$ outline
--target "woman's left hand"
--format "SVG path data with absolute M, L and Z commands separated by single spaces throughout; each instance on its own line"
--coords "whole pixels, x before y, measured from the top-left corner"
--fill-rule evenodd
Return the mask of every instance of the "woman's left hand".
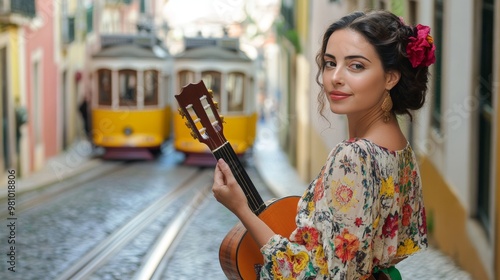
M 246 197 L 242 189 L 236 180 L 229 166 L 223 159 L 219 159 L 216 166 L 214 174 L 214 183 L 212 189 L 214 196 L 218 202 L 222 204 L 232 212 L 237 215 L 248 208 L 248 202 Z

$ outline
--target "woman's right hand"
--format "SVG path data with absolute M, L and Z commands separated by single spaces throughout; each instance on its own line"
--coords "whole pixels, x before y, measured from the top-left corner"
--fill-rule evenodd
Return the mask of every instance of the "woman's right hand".
M 222 204 L 232 212 L 238 216 L 244 211 L 249 209 L 248 202 L 246 197 L 242 189 L 236 180 L 229 166 L 223 159 L 219 159 L 215 168 L 214 177 L 214 183 L 212 189 L 214 196 L 218 202 Z

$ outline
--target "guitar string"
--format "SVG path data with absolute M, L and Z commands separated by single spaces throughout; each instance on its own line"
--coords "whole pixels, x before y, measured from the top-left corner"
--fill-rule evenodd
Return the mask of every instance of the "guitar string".
M 242 186 L 241 187 L 245 189 L 249 197 L 249 201 L 252 205 L 253 210 L 257 211 L 261 207 L 260 206 L 251 187 L 248 185 L 243 175 L 239 169 L 236 175 L 235 173 L 234 175 L 239 178 Z M 226 145 L 230 145 L 230 143 L 224 140 L 220 133 L 217 130 L 216 134 L 219 139 L 219 141 L 224 143 L 224 145 L 219 149 L 221 150 L 223 155 L 225 155 L 228 159 L 233 161 L 234 162 L 238 162 L 238 160 L 235 156 L 234 152 L 231 152 L 231 147 L 226 146 Z
M 249 197 L 249 202 L 253 205 L 253 209 L 257 212 L 260 207 L 259 202 L 258 202 L 254 192 L 250 186 L 247 183 L 245 179 L 241 170 L 238 170 L 237 174 L 232 174 L 239 178 L 242 186 L 241 187 L 245 189 Z M 218 131 L 214 129 L 218 138 L 219 142 L 222 142 L 221 150 L 223 154 L 224 154 L 234 162 L 238 162 L 238 158 L 235 158 L 235 153 L 230 151 L 231 147 L 226 148 L 225 145 L 230 145 L 229 141 L 225 141 L 224 137 Z M 210 140 L 214 146 L 216 146 L 215 142 L 209 137 L 209 141 Z M 217 120 L 217 122 L 220 122 L 220 116 Z M 214 111 L 211 103 L 210 108 Z M 212 112 L 215 117 L 216 112 Z M 219 125 L 222 126 L 222 124 Z
M 245 189 L 247 194 L 249 195 L 249 202 L 254 206 L 253 209 L 258 210 L 260 206 L 256 198 L 255 199 L 255 194 L 247 183 L 243 175 L 242 170 L 238 170 L 237 174 L 232 174 L 239 178 L 241 183 L 241 187 Z M 237 158 L 235 158 L 235 153 L 230 151 L 232 148 L 227 140 L 224 139 L 223 135 L 215 129 L 214 130 L 219 141 L 222 145 L 221 148 L 222 154 L 234 162 L 239 162 Z M 209 102 L 212 113 L 215 116 L 219 116 L 217 120 L 218 124 L 222 127 L 222 122 L 218 113 L 214 108 L 213 100 L 207 98 L 207 102 L 209 99 L 211 102 Z M 215 147 L 215 143 L 210 139 Z M 230 146 L 225 147 L 226 144 Z
M 241 187 L 245 189 L 248 196 L 249 203 L 253 205 L 253 210 L 257 212 L 261 205 L 260 205 L 251 189 L 247 184 L 243 177 L 241 172 L 237 172 L 237 174 L 233 174 L 242 182 Z M 236 162 L 233 155 L 230 154 L 236 154 L 230 152 L 225 149 L 225 144 L 229 144 L 229 142 L 225 141 L 223 136 L 219 132 L 214 129 L 215 133 L 219 140 L 222 144 L 221 148 L 222 154 Z M 195 112 L 195 115 L 199 118 L 195 108 L 199 108 L 197 105 L 201 106 L 201 110 L 208 116 L 205 111 L 209 108 L 205 108 L 200 101 L 200 104 L 195 104 L 191 103 L 193 111 Z M 210 106 L 209 106 L 214 116 L 218 115 L 217 111 L 213 109 L 214 105 L 213 102 L 209 102 Z M 212 146 L 216 147 L 217 145 L 214 140 L 210 137 L 207 138 L 211 142 Z M 192 121 L 193 121 L 191 115 L 187 114 Z M 212 100 L 207 95 L 207 100 Z M 220 120 L 220 116 L 217 120 L 219 122 Z M 208 123 L 211 123 L 210 118 Z M 219 125 L 222 127 L 222 124 Z

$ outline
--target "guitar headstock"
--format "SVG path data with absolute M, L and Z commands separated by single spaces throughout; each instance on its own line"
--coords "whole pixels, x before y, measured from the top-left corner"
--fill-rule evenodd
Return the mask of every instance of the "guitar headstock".
M 213 151 L 227 142 L 223 134 L 223 119 L 217 112 L 218 107 L 216 102 L 213 101 L 211 91 L 207 89 L 202 80 L 196 84 L 191 83 L 183 87 L 181 93 L 175 96 L 179 104 L 179 113 L 182 117 L 187 119 L 186 126 L 192 130 L 191 135 L 209 147 Z

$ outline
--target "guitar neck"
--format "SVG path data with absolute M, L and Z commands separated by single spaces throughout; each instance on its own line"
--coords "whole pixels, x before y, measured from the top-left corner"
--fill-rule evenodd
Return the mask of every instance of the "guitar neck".
M 254 213 L 258 215 L 265 210 L 266 206 L 254 185 L 253 184 L 235 152 L 229 143 L 230 142 L 225 142 L 224 144 L 212 152 L 217 159 L 217 160 L 221 158 L 228 164 L 236 180 L 239 184 L 243 190 L 247 198 L 249 206 Z

